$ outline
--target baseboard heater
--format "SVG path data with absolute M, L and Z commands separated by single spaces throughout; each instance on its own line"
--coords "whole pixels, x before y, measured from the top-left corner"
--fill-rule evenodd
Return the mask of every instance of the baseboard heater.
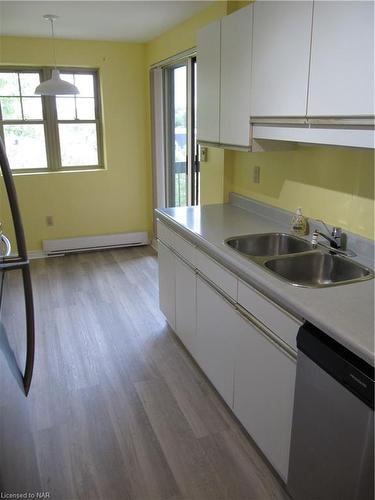
M 42 244 L 44 252 L 48 255 L 55 255 L 86 251 L 91 251 L 132 246 L 138 246 L 147 245 L 150 243 L 147 232 L 135 232 L 133 233 L 122 233 L 107 235 L 103 235 L 71 238 L 43 240 Z

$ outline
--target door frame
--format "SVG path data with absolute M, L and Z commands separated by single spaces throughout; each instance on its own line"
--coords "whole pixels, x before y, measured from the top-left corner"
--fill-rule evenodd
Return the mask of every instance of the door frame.
M 196 69 L 196 55 L 192 54 L 180 59 L 163 67 L 164 79 L 164 122 L 165 160 L 166 206 L 174 206 L 175 194 L 175 183 L 172 177 L 172 171 L 171 166 L 174 159 L 174 146 L 172 143 L 174 135 L 174 130 L 172 126 L 172 114 L 174 107 L 173 70 L 180 67 L 186 66 L 186 87 L 187 91 L 186 106 L 186 116 L 187 138 L 186 146 L 187 152 L 186 159 L 187 193 L 187 206 L 196 205 L 199 200 L 199 179 L 198 175 L 199 169 L 195 124 L 196 120 L 196 90 L 195 85 L 196 81 L 195 77 Z

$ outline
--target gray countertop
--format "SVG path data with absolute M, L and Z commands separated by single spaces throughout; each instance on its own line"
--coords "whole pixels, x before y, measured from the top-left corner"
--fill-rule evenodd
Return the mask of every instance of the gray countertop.
M 374 280 L 318 289 L 296 287 L 278 278 L 247 258 L 240 255 L 223 242 L 226 238 L 243 234 L 274 232 L 291 232 L 277 217 L 273 219 L 258 214 L 231 204 L 218 204 L 214 205 L 160 209 L 156 210 L 158 217 L 163 220 L 186 238 L 220 262 L 242 279 L 297 316 L 309 321 L 373 366 L 374 363 Z

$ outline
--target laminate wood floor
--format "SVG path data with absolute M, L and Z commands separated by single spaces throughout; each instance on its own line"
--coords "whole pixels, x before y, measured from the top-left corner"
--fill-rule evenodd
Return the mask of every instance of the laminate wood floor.
M 2 495 L 19 493 L 32 495 L 22 498 L 48 498 L 61 500 L 80 499 L 183 500 L 276 500 L 288 498 L 277 480 L 205 377 L 168 326 L 158 306 L 157 258 L 150 246 L 32 261 L 32 271 L 35 300 L 37 347 L 34 378 L 29 397 L 23 397 L 18 366 L 24 366 L 24 330 L 22 289 L 18 272 L 8 272 L 6 282 L 0 334 L 0 491 Z

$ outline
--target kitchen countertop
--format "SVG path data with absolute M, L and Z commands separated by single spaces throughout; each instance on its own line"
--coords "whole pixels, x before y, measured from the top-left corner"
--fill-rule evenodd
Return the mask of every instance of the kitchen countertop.
M 159 209 L 155 210 L 159 218 L 237 275 L 243 280 L 253 286 L 296 316 L 307 320 L 336 340 L 373 366 L 375 365 L 374 348 L 374 280 L 323 288 L 310 288 L 296 287 L 278 278 L 255 263 L 224 244 L 225 239 L 243 234 L 252 234 L 272 232 L 290 232 L 289 227 L 281 222 L 231 204 L 217 204 L 213 205 Z

